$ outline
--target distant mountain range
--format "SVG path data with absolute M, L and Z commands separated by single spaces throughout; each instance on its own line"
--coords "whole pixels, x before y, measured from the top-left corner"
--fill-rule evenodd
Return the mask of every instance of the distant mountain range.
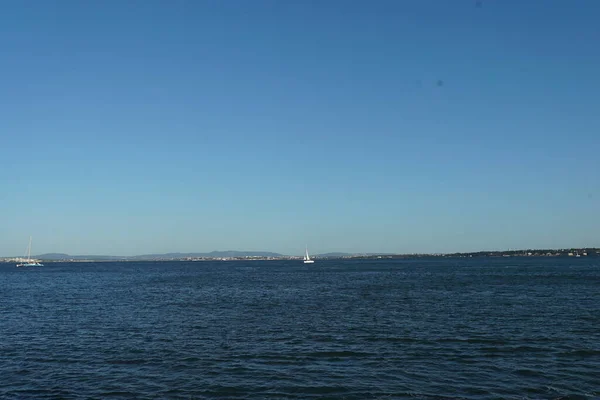
M 113 256 L 99 255 L 71 255 L 63 253 L 47 253 L 38 255 L 32 257 L 43 260 L 108 260 L 122 260 L 130 258 L 128 257 Z
M 123 260 L 146 260 L 169 259 L 200 258 L 230 258 L 253 257 L 287 257 L 278 253 L 271 252 L 249 251 L 213 251 L 206 253 L 171 253 L 128 256 L 94 255 L 71 255 L 63 253 L 49 253 L 36 255 L 35 258 L 43 260 L 96 260 L 100 261 Z
M 32 257 L 37 259 L 49 261 L 71 260 L 76 261 L 138 261 L 161 260 L 183 260 L 189 258 L 208 259 L 231 258 L 243 259 L 248 257 L 259 258 L 296 258 L 300 256 L 291 256 L 273 252 L 253 251 L 230 251 L 221 251 L 186 253 L 174 253 L 152 254 L 129 256 L 95 255 L 71 255 L 63 253 L 52 253 L 40 254 Z M 571 248 L 573 249 L 547 250 L 519 250 L 497 251 L 482 251 L 467 253 L 423 254 L 370 253 L 354 253 L 334 252 L 310 255 L 315 258 L 337 258 L 350 257 L 361 258 L 392 257 L 396 258 L 417 257 L 482 257 L 515 256 L 581 256 L 600 257 L 600 248 Z M 9 257 L 0 257 L 0 261 L 9 259 Z
M 198 258 L 202 257 L 209 258 L 219 258 L 242 257 L 285 257 L 285 255 L 273 252 L 249 251 L 236 251 L 231 250 L 227 251 L 214 251 L 206 253 L 173 253 L 157 254 L 143 255 L 128 257 L 131 259 L 140 259 L 173 258 Z
M 128 256 L 96 255 L 72 255 L 61 253 L 48 253 L 35 256 L 38 259 L 51 261 L 56 260 L 86 260 L 109 261 L 123 260 L 128 261 L 181 259 L 190 258 L 241 258 L 248 257 L 271 258 L 278 258 L 299 257 L 286 255 L 280 253 L 260 251 L 237 251 L 229 250 L 227 251 L 216 251 L 201 253 L 173 253 L 151 254 Z M 335 258 L 355 256 L 394 255 L 391 253 L 357 253 L 332 252 L 328 253 L 310 255 L 311 257 L 322 258 Z

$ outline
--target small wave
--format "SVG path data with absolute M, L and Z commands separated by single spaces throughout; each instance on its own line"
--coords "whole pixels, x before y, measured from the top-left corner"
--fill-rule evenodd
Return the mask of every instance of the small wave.
M 578 349 L 580 350 L 576 350 L 568 351 L 560 353 L 560 356 L 579 357 L 589 357 L 600 356 L 600 350 L 590 349 Z
M 196 357 L 185 357 L 178 361 L 183 362 L 187 362 L 185 363 L 193 362 L 197 362 L 201 360 L 200 358 Z
M 462 338 L 441 338 L 436 340 L 437 342 L 446 343 L 463 343 L 482 344 L 495 345 L 499 346 L 508 344 L 509 342 L 507 340 L 501 339 L 474 338 Z
M 130 360 L 107 360 L 108 365 L 109 364 L 116 365 L 136 365 L 143 364 L 147 363 L 147 360 L 143 359 L 132 359 Z
M 109 392 L 104 392 L 100 393 L 100 397 L 102 398 L 106 398 L 115 397 L 121 398 L 125 397 L 130 398 L 135 398 L 138 396 L 134 393 L 133 393 L 126 391 L 107 391 Z
M 367 342 L 387 342 L 410 343 L 428 343 L 429 341 L 421 339 L 409 337 L 396 337 L 392 336 L 384 337 L 372 336 L 367 337 L 359 338 Z
M 440 395 L 430 395 L 413 392 L 409 393 L 408 394 L 409 397 L 424 400 L 463 400 L 466 398 L 464 397 L 460 397 L 452 396 L 452 397 Z
M 539 371 L 537 371 L 529 369 L 518 369 L 513 372 L 513 373 L 520 376 L 533 377 L 539 377 L 544 375 Z
M 312 352 L 305 355 L 310 357 L 321 358 L 335 358 L 356 357 L 367 357 L 372 355 L 369 353 L 362 352 L 346 351 L 324 351 L 320 352 Z
M 7 391 L 6 394 L 8 398 L 25 399 L 23 398 L 43 399 L 47 399 L 68 398 L 68 396 L 72 394 L 64 390 L 58 389 L 22 389 L 24 390 Z M 0 392 L 0 393 L 4 399 L 4 393 Z
M 549 349 L 545 348 L 530 346 L 504 346 L 490 347 L 486 346 L 481 348 L 481 350 L 487 353 L 530 353 L 544 353 L 549 351 Z

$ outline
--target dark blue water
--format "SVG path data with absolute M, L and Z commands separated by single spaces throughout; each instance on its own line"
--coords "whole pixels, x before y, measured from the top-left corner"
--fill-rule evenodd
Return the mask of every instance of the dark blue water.
M 48 264 L 44 267 L 26 269 L 0 263 L 0 399 L 95 399 L 118 398 L 145 399 L 390 399 L 402 398 L 529 399 L 580 399 L 600 397 L 600 259 L 553 258 L 388 261 L 327 261 L 308 266 L 296 262 L 103 263 Z

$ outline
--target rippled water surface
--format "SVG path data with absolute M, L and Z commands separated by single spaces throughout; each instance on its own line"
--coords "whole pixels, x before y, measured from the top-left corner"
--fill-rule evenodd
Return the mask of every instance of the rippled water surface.
M 507 259 L 441 259 L 350 261 L 323 261 L 310 265 L 288 261 L 165 263 L 58 263 L 27 269 L 0 263 L 0 399 L 92 398 L 171 399 L 374 399 L 423 398 L 589 399 L 600 397 L 600 259 L 551 259 L 511 258 Z

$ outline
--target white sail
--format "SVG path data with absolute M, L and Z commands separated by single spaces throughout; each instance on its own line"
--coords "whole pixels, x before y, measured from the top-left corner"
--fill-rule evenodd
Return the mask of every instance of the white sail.
M 30 262 L 31 258 L 31 246 L 32 238 L 30 235 L 29 241 L 27 255 L 27 262 Z
M 310 259 L 308 252 L 307 246 L 305 250 L 304 263 L 314 263 L 314 261 Z
M 16 265 L 18 266 L 16 267 L 35 266 L 43 266 L 39 261 L 31 259 L 31 247 L 32 237 L 30 236 L 29 242 L 27 250 L 27 256 L 26 261 Z

